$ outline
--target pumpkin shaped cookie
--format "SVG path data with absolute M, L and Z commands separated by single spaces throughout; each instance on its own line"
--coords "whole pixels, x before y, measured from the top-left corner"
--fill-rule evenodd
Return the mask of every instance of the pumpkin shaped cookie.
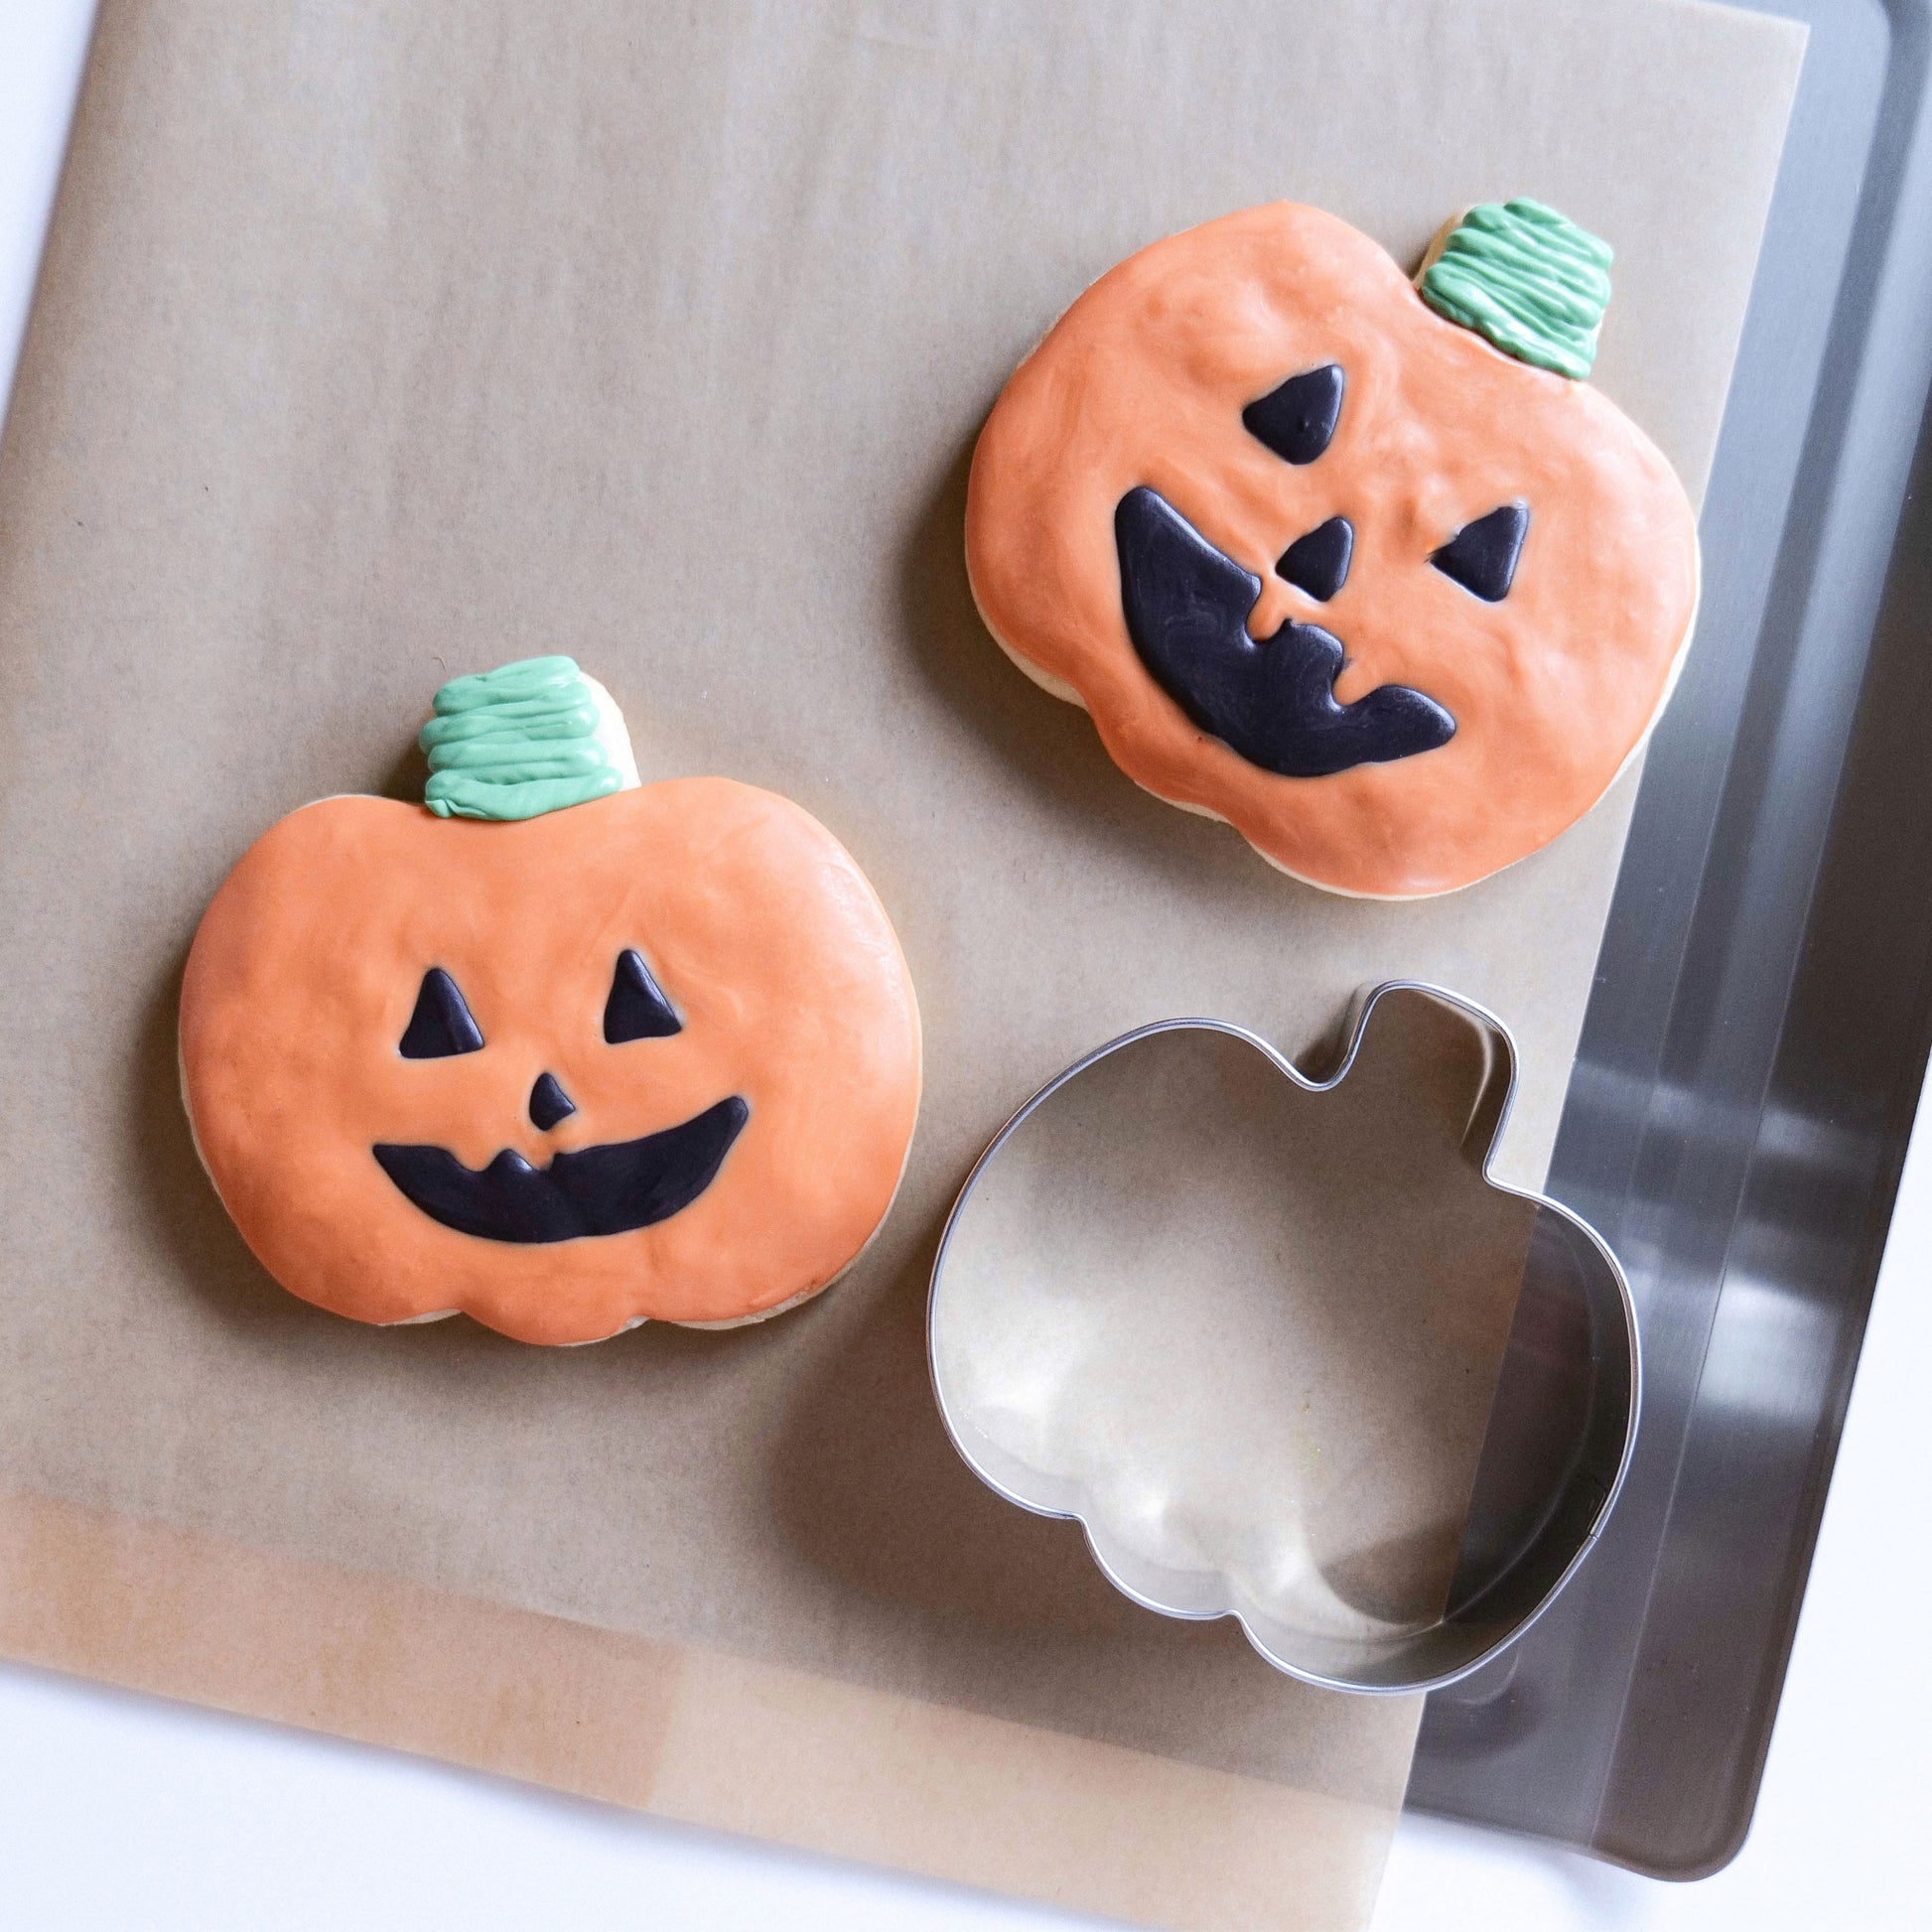
M 616 705 L 567 657 L 533 659 L 445 685 L 422 736 L 432 768 L 424 807 L 366 795 L 329 798 L 290 813 L 245 852 L 204 915 L 188 959 L 179 1018 L 183 1089 L 199 1152 L 225 1206 L 267 1271 L 294 1294 L 361 1321 L 396 1324 L 461 1311 L 521 1340 L 594 1341 L 650 1317 L 711 1326 L 764 1317 L 826 1287 L 858 1255 L 887 1213 L 909 1150 L 920 1086 L 919 1021 L 906 967 L 886 912 L 851 857 L 810 813 L 773 793 L 718 776 L 640 784 Z
M 1691 631 L 1700 581 L 1695 517 L 1681 483 L 1646 436 L 1587 380 L 1608 292 L 1609 248 L 1538 203 L 1478 207 L 1443 233 L 1414 283 L 1373 240 L 1328 213 L 1287 203 L 1246 210 L 1153 244 L 1111 270 L 1076 301 L 1008 382 L 977 443 L 969 485 L 966 538 L 971 587 L 993 636 L 1036 682 L 1089 710 L 1108 752 L 1134 780 L 1171 802 L 1228 820 L 1273 864 L 1312 884 L 1349 895 L 1413 898 L 1464 887 L 1542 847 L 1590 808 L 1640 746 L 1667 697 Z

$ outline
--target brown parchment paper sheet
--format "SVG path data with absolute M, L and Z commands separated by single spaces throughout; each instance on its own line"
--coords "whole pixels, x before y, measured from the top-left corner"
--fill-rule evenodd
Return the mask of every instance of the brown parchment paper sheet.
M 1266 1671 L 1229 1627 L 1156 1619 L 1110 1591 L 1069 1526 L 1031 1519 L 982 1490 L 943 1443 L 922 1363 L 923 1282 L 940 1218 L 971 1158 L 1017 1102 L 1077 1053 L 1146 1019 L 1201 1011 L 1302 1049 L 1359 985 L 1393 974 L 1444 981 L 1508 1019 L 1525 1061 L 1505 1173 L 1534 1182 L 1545 1164 L 1628 812 L 1630 782 L 1550 851 L 1459 897 L 1402 907 L 1325 897 L 1272 873 L 1231 833 L 1143 796 L 1107 762 L 1085 718 L 1021 679 L 975 622 L 959 557 L 965 458 L 1010 367 L 1088 279 L 1159 234 L 1278 195 L 1326 205 L 1413 260 L 1444 216 L 1482 197 L 1530 191 L 1614 240 L 1620 255 L 1598 378 L 1703 487 L 1803 43 L 1794 26 L 1677 0 L 1240 0 L 532 7 L 335 0 L 294 10 L 106 0 L 0 464 L 0 981 L 8 990 L 0 1370 L 0 1647 L 48 1662 L 1123 1916 L 1204 1926 L 1360 1924 L 1407 1770 L 1416 1707 L 1313 1695 Z M 830 823 L 872 876 L 906 944 L 927 1025 L 928 1098 L 900 1202 L 863 1267 L 814 1308 L 736 1334 L 647 1329 L 583 1351 L 525 1350 L 462 1321 L 379 1333 L 311 1311 L 265 1281 L 202 1180 L 175 1096 L 173 1013 L 182 958 L 202 905 L 244 845 L 284 810 L 330 791 L 417 787 L 413 729 L 443 676 L 547 649 L 574 652 L 623 703 L 646 776 L 719 770 L 791 793 Z M 583 1711 L 607 1726 L 580 1760 L 566 1730 Z

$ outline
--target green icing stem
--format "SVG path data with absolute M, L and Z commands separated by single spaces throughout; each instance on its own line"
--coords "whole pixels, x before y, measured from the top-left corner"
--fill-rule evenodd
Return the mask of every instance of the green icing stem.
M 483 708 L 492 708 L 520 700 L 562 696 L 582 703 L 589 698 L 577 663 L 567 655 L 551 655 L 515 661 L 490 671 L 459 677 L 444 684 L 436 694 L 432 708 L 437 717 L 447 717 Z
M 457 773 L 433 775 L 424 802 L 437 815 L 500 821 L 523 820 L 603 796 L 621 788 L 621 774 L 607 767 L 596 779 L 520 776 L 502 781 L 480 779 Z
M 1543 204 L 1520 197 L 1505 204 L 1484 204 L 1470 209 L 1449 236 L 1440 255 L 1421 278 L 1420 293 L 1434 310 L 1521 359 L 1576 379 L 1587 377 L 1593 364 L 1600 323 L 1610 296 L 1611 247 Z
M 418 738 L 432 767 L 424 804 L 437 815 L 505 821 L 527 819 L 620 790 L 624 780 L 598 738 L 599 709 L 575 661 L 565 656 L 545 656 L 449 681 L 435 694 L 432 717 Z

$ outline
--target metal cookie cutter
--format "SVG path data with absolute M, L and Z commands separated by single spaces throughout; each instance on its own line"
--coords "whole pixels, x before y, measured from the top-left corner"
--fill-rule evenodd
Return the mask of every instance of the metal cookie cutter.
M 1514 1083 L 1517 1050 L 1499 1019 L 1439 987 L 1390 982 L 1352 1004 L 1334 1072 L 1313 1081 L 1257 1035 L 1219 1021 L 1176 1019 L 1129 1032 L 1057 1075 L 1012 1117 L 979 1159 L 953 1206 L 933 1265 L 928 1352 L 940 1412 L 957 1449 L 986 1484 L 1031 1512 L 1079 1520 L 1098 1567 L 1131 1599 L 1176 1618 L 1233 1617 L 1269 1664 L 1317 1687 L 1402 1694 L 1441 1688 L 1488 1662 L 1547 1608 L 1598 1536 L 1632 1458 L 1641 1379 L 1635 1313 L 1621 1268 L 1601 1238 L 1566 1207 L 1488 1176 Z M 1328 1460 L 1311 1429 L 1325 1422 L 1329 1439 L 1354 1446 Z

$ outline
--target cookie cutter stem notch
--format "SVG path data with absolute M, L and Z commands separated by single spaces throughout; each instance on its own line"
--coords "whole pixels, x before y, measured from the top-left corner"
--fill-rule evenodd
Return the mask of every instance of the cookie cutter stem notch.
M 1493 1660 L 1549 1608 L 1599 1536 L 1631 1463 L 1640 1404 L 1641 1354 L 1634 1305 L 1622 1269 L 1606 1243 L 1584 1219 L 1551 1198 L 1495 1180 L 1489 1170 L 1513 1092 L 1518 1052 L 1505 1024 L 1473 1001 L 1422 982 L 1391 981 L 1356 996 L 1345 1019 L 1340 1061 L 1325 1079 L 1311 1079 L 1262 1037 L 1223 1021 L 1179 1018 L 1141 1027 L 1105 1044 L 1056 1075 L 1012 1116 L 975 1163 L 951 1209 L 934 1261 L 928 1309 L 928 1362 L 941 1419 L 962 1458 L 989 1487 L 1032 1513 L 1078 1521 L 1097 1566 L 1124 1594 L 1158 1613 L 1196 1620 L 1232 1615 L 1267 1663 L 1311 1686 L 1367 1694 L 1411 1694 L 1444 1688 Z M 1153 1561 L 1114 1535 L 1082 1481 L 1025 1461 L 978 1425 L 940 1342 L 959 1280 L 977 1263 L 973 1207 L 979 1188 L 1006 1149 L 1067 1088 L 1126 1048 L 1155 1057 L 1216 1041 L 1251 1048 L 1306 1097 L 1330 1092 L 1353 1070 L 1372 1015 L 1422 1015 L 1429 1004 L 1460 1017 L 1484 1041 L 1484 1066 L 1460 1148 L 1486 1187 L 1532 1209 L 1519 1287 L 1444 1608 L 1433 1622 L 1354 1635 L 1297 1625 L 1236 1590 L 1221 1570 L 1181 1570 Z

